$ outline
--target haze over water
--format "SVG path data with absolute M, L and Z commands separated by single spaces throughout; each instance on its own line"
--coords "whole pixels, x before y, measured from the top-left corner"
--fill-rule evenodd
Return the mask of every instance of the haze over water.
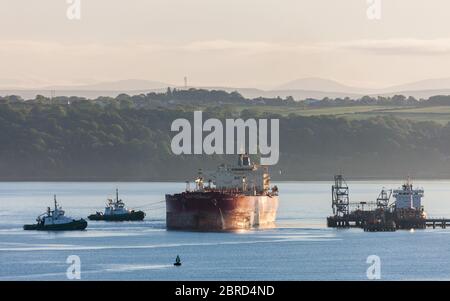
M 365 280 L 368 266 L 366 260 L 369 255 L 378 255 L 381 260 L 381 278 L 387 280 L 426 279 L 450 279 L 450 229 L 403 231 L 384 233 L 366 233 L 359 229 L 339 230 L 326 228 L 326 216 L 331 214 L 331 182 L 286 182 L 276 183 L 280 189 L 280 204 L 276 229 L 244 231 L 236 233 L 205 233 L 166 231 L 164 194 L 182 191 L 185 183 L 35 183 L 25 182 L 0 183 L 0 280 L 66 280 L 67 260 L 68 255 L 78 255 L 81 260 L 81 276 L 83 280 Z M 23 224 L 34 223 L 36 217 L 52 204 L 54 193 L 68 216 L 81 217 L 103 210 L 107 197 L 113 198 L 116 186 L 128 207 L 145 210 L 147 215 L 143 222 L 124 222 L 120 223 L 90 222 L 86 231 L 64 232 L 39 232 L 22 230 Z M 450 217 L 450 181 L 414 181 L 418 186 L 426 189 L 423 204 L 430 217 Z M 401 185 L 400 181 L 349 182 L 351 201 L 374 201 L 382 187 L 395 189 Z M 184 265 L 178 268 L 172 265 L 178 253 Z

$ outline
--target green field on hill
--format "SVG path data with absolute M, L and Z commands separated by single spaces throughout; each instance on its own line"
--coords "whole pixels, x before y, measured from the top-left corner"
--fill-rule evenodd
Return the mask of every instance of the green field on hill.
M 254 111 L 259 113 L 268 112 L 280 114 L 286 116 L 290 114 L 294 114 L 302 116 L 317 116 L 324 115 L 342 117 L 348 118 L 354 120 L 359 120 L 377 116 L 390 116 L 417 121 L 433 121 L 442 124 L 450 123 L 450 106 L 434 106 L 426 107 L 420 106 L 416 107 L 412 106 L 383 106 L 363 105 L 353 106 L 331 107 L 313 108 L 309 107 L 287 106 L 277 106 L 264 105 L 260 106 L 240 106 L 235 108 L 240 111 L 246 109 Z

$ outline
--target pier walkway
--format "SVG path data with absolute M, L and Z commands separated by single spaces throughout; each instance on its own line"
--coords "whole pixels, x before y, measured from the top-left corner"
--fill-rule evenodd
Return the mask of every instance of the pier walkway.
M 440 227 L 444 229 L 448 227 L 446 226 L 450 226 L 450 219 L 442 218 L 428 218 L 430 219 L 426 219 L 426 226 L 428 227 L 432 227 L 434 230 L 436 227 Z

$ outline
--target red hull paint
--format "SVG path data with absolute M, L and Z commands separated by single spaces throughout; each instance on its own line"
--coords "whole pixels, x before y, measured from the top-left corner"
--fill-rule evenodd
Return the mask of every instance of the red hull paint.
M 170 195 L 166 195 L 166 223 L 168 229 L 206 231 L 227 231 L 244 229 L 273 227 L 275 222 L 278 205 L 278 196 L 251 196 L 239 194 L 210 191 L 211 192 L 185 192 L 178 194 Z

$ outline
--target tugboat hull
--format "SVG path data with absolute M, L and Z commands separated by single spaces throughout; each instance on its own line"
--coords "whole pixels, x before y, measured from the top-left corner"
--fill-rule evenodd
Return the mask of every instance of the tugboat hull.
M 166 223 L 168 229 L 177 230 L 204 231 L 231 231 L 255 228 L 270 228 L 274 226 L 278 207 L 278 196 L 270 196 L 266 195 L 256 196 L 252 196 L 240 194 L 217 192 L 185 192 L 178 194 L 170 195 L 166 195 Z
M 145 213 L 142 211 L 135 211 L 137 212 L 133 212 L 125 214 L 117 214 L 109 215 L 97 214 L 93 214 L 89 216 L 88 217 L 89 220 L 98 221 L 141 221 L 145 218 Z
M 58 224 L 46 225 L 40 224 L 24 225 L 23 229 L 26 230 L 48 231 L 69 231 L 82 230 L 86 229 L 86 228 L 88 224 L 86 220 L 82 219 L 80 220 L 74 220 L 73 222 L 62 224 Z

